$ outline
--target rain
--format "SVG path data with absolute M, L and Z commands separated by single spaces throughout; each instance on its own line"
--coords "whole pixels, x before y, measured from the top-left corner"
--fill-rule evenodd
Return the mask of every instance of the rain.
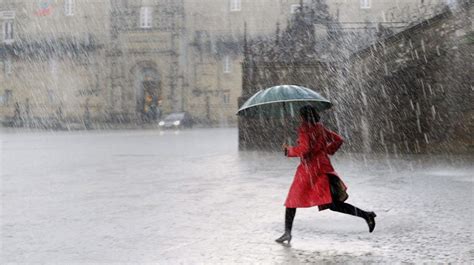
M 70 0 L 0 0 L 0 264 L 70 264 L 74 263 L 137 264 L 313 264 L 474 263 L 473 220 L 474 168 L 473 117 L 473 8 L 470 0 Z M 291 191 L 303 182 L 312 187 L 311 207 L 298 205 L 292 228 L 288 228 L 288 210 L 295 199 Z M 339 204 L 361 206 L 351 215 L 350 210 L 337 214 Z M 336 186 L 349 196 L 336 201 Z M 319 162 L 326 159 L 333 170 L 323 169 Z M 318 202 L 327 193 L 332 204 Z

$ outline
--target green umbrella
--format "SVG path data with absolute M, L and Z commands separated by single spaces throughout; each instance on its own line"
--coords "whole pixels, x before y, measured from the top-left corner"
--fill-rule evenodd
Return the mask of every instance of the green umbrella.
M 288 114 L 294 117 L 299 108 L 305 105 L 310 105 L 316 108 L 317 111 L 322 111 L 331 108 L 332 104 L 318 93 L 308 88 L 294 85 L 280 85 L 261 90 L 255 94 L 244 103 L 238 111 L 236 115 L 249 117 L 254 116 L 279 117 L 285 118 Z
M 297 113 L 302 106 L 309 105 L 313 106 L 318 112 L 331 108 L 331 102 L 323 97 L 318 93 L 308 88 L 295 85 L 279 85 L 262 90 L 256 93 L 245 102 L 238 111 L 236 115 L 247 117 L 253 117 L 257 116 L 261 118 L 265 117 L 269 117 L 273 118 L 280 117 L 285 128 L 287 128 L 286 119 L 287 116 L 295 117 L 295 113 Z M 287 143 L 291 143 L 291 139 L 287 136 L 287 131 L 285 131 L 285 140 Z

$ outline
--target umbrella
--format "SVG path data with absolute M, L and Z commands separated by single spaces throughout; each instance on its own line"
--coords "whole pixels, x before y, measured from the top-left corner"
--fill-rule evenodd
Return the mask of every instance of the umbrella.
M 278 86 L 274 86 L 260 91 L 255 94 L 246 101 L 237 112 L 237 115 L 249 117 L 259 115 L 275 117 L 284 117 L 289 114 L 293 117 L 295 112 L 299 110 L 299 108 L 305 105 L 311 105 L 318 111 L 322 111 L 331 108 L 332 104 L 318 93 L 308 88 L 294 85 L 280 85 Z
M 331 108 L 332 104 L 331 102 L 323 97 L 318 93 L 306 87 L 294 85 L 278 85 L 260 91 L 255 94 L 246 101 L 237 112 L 237 115 L 247 117 L 252 117 L 259 116 L 260 118 L 267 117 L 280 117 L 286 128 L 286 116 L 291 115 L 291 117 L 295 117 L 295 112 L 299 110 L 302 106 L 309 105 L 313 106 L 318 111 L 322 111 Z

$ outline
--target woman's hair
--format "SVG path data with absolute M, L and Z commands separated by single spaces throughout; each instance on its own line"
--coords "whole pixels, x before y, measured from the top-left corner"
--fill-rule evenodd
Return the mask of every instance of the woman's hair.
M 316 110 L 313 106 L 309 105 L 304 105 L 306 106 L 301 107 L 299 111 L 301 118 L 306 122 L 313 124 L 319 122 L 320 118 L 320 117 Z

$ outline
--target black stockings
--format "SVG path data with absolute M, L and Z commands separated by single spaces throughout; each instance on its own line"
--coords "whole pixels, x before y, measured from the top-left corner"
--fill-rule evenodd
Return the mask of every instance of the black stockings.
M 363 218 L 363 219 L 367 220 L 368 217 L 368 213 L 350 204 L 338 201 L 333 201 L 329 208 L 330 210 L 359 217 Z M 285 232 L 290 233 L 291 233 L 292 228 L 294 219 L 296 212 L 296 208 L 286 208 L 285 217 Z
M 296 208 L 286 208 L 285 217 L 285 232 L 291 233 L 293 222 L 296 212 Z
M 368 213 L 350 204 L 344 202 L 338 201 L 333 201 L 329 208 L 330 210 L 339 212 L 351 215 L 360 217 L 364 219 L 368 219 Z

